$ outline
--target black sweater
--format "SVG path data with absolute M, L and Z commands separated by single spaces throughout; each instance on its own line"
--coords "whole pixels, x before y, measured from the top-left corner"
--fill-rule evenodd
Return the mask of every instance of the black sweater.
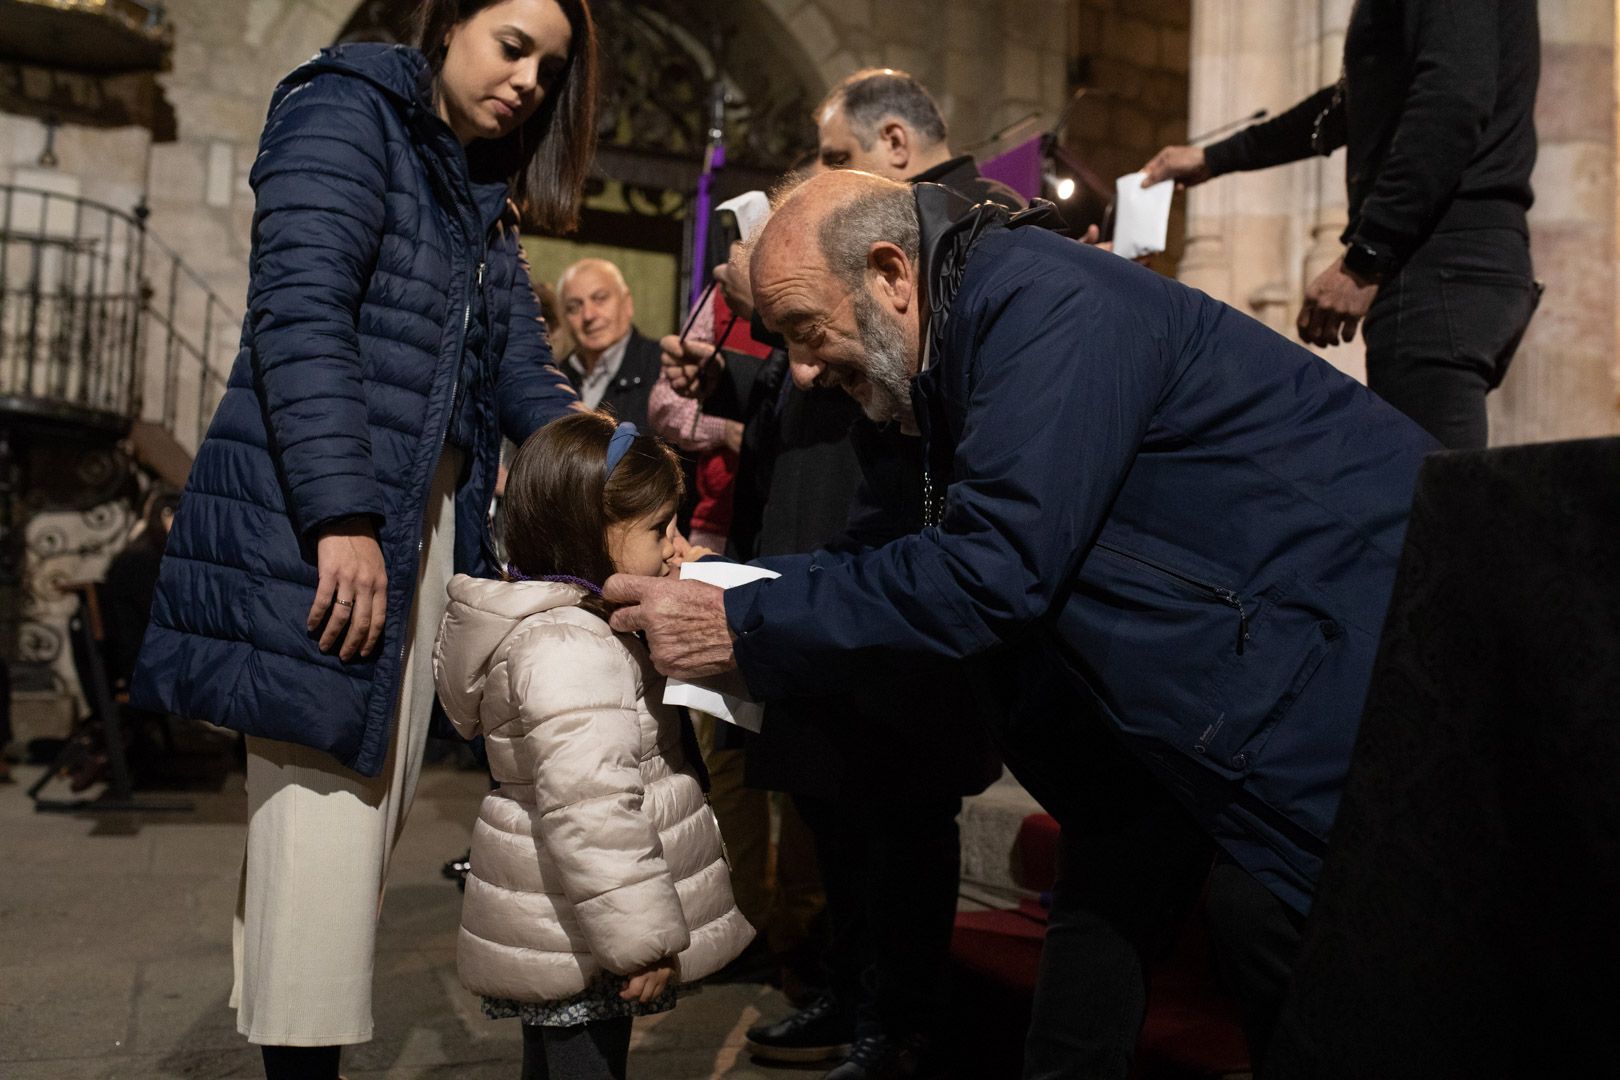
M 1358 0 L 1347 31 L 1342 85 L 1324 88 L 1275 119 L 1250 127 L 1206 149 L 1206 162 L 1213 175 L 1268 167 L 1347 147 L 1348 226 L 1343 235 L 1403 261 L 1433 232 L 1486 227 L 1525 229 L 1525 213 L 1532 201 L 1530 178 L 1537 150 L 1533 114 L 1539 71 L 1539 32 L 1535 0 Z

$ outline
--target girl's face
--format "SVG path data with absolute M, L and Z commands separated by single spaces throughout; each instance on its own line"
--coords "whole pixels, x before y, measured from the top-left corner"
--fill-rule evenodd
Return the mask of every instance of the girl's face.
M 480 138 L 501 138 L 517 128 L 533 115 L 567 64 L 571 35 L 571 24 L 556 0 L 500 0 L 451 28 L 445 38 L 446 54 L 439 80 L 439 113 L 464 145 Z
M 670 564 L 675 555 L 675 522 L 676 504 L 672 501 L 645 517 L 609 524 L 606 534 L 607 547 L 616 572 L 644 576 L 666 576 L 670 571 Z

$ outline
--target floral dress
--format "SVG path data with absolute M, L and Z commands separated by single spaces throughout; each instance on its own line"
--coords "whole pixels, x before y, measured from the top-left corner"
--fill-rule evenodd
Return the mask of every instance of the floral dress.
M 672 983 L 650 1003 L 623 999 L 619 995 L 628 983 L 627 977 L 604 972 L 581 992 L 567 999 L 538 1002 L 522 1002 L 510 999 L 483 997 L 483 1013 L 491 1019 L 519 1018 L 525 1025 L 549 1027 L 572 1027 L 600 1020 L 653 1015 L 674 1009 L 678 999 L 697 992 L 698 986 Z

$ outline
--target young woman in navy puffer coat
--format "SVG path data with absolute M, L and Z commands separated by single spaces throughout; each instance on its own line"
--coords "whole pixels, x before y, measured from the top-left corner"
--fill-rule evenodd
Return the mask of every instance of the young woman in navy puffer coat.
M 516 441 L 570 409 L 575 397 L 555 369 L 518 244 L 516 200 L 554 231 L 573 227 L 594 141 L 595 40 L 586 0 L 425 0 L 421 49 L 356 44 L 323 51 L 277 87 L 250 179 L 257 195 L 247 319 L 228 388 L 194 464 L 169 543 L 134 688 L 136 704 L 209 720 L 247 734 L 250 825 L 236 943 L 238 1029 L 264 1048 L 267 1075 L 336 1076 L 340 1045 L 368 1040 L 376 917 L 390 852 L 411 801 L 433 704 L 431 652 L 452 572 L 488 573 L 481 548 L 502 433 Z

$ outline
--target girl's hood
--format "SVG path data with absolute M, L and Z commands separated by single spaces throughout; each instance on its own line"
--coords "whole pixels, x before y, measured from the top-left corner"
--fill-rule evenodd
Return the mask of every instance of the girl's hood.
M 542 612 L 575 606 L 586 592 L 577 586 L 553 582 L 506 582 L 457 574 L 448 585 L 449 602 L 435 646 L 434 665 L 439 698 L 453 724 L 465 738 L 478 734 L 480 706 L 491 669 L 504 652 L 504 645 L 525 619 Z M 580 617 L 596 619 L 581 611 Z

